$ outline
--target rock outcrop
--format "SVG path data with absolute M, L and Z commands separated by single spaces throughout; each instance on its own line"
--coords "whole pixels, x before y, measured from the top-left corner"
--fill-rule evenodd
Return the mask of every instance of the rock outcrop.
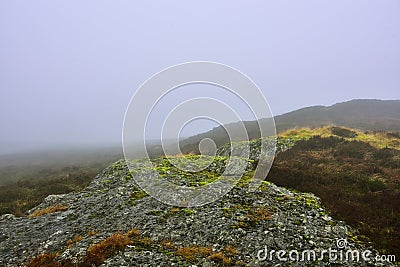
M 165 205 L 147 195 L 137 187 L 123 160 L 121 160 L 107 168 L 94 179 L 87 188 L 80 192 L 47 197 L 41 204 L 29 212 L 30 216 L 22 217 L 3 215 L 0 219 L 0 266 L 45 266 L 45 262 L 54 264 L 49 266 L 227 266 L 331 266 L 334 261 L 339 266 L 387 266 L 375 260 L 376 251 L 367 244 L 359 242 L 356 235 L 344 222 L 334 220 L 321 205 L 320 200 L 312 194 L 294 192 L 264 181 L 259 189 L 250 193 L 246 187 L 251 177 L 251 169 L 230 192 L 212 204 L 191 208 L 181 208 Z M 337 250 L 337 256 L 351 250 L 360 252 L 359 261 L 348 261 L 332 258 L 326 253 L 321 256 L 322 250 Z M 316 259 L 310 258 L 311 262 L 301 261 L 302 252 L 305 256 L 309 251 L 316 254 Z M 163 164 L 163 176 L 174 177 L 174 170 Z M 361 253 L 368 250 L 372 253 L 366 262 L 362 257 Z M 278 250 L 286 251 L 286 255 L 275 254 Z M 161 159 L 159 165 L 164 163 Z M 288 258 L 290 252 L 292 258 Z

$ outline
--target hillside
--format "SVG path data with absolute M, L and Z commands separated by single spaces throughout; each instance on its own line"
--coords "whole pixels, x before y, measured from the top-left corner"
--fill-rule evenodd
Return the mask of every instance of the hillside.
M 345 221 L 358 230 L 361 235 L 375 243 L 383 253 L 396 253 L 400 258 L 400 224 L 398 220 L 400 213 L 400 150 L 392 148 L 377 148 L 365 142 L 335 137 L 326 137 L 314 136 L 307 140 L 300 140 L 290 149 L 278 154 L 267 178 L 268 181 L 303 192 L 312 192 L 318 196 L 334 217 Z
M 400 225 L 398 221 L 400 213 L 400 135 L 386 132 L 371 132 L 367 133 L 349 128 L 337 127 L 324 127 L 315 129 L 305 128 L 295 129 L 281 133 L 278 140 L 291 140 L 286 142 L 290 149 L 285 149 L 276 155 L 272 168 L 266 179 L 280 186 L 288 187 L 303 192 L 311 192 L 320 197 L 322 202 L 335 217 L 345 221 L 357 229 L 366 238 L 374 242 L 385 253 L 396 253 L 400 258 Z M 229 143 L 218 150 L 226 155 L 229 150 Z M 257 139 L 250 142 L 257 143 Z
M 277 132 L 281 133 L 289 129 L 303 127 L 319 127 L 329 125 L 341 126 L 359 129 L 365 131 L 377 131 L 400 132 L 400 100 L 354 100 L 346 102 L 340 103 L 328 107 L 322 106 L 316 106 L 304 108 L 274 117 L 276 126 Z M 218 146 L 224 145 L 230 141 L 226 131 L 220 126 L 205 133 L 199 134 L 184 140 L 180 143 L 183 153 L 198 152 L 198 144 L 200 140 L 207 137 L 213 139 Z M 259 128 L 257 121 L 245 121 L 244 124 L 248 132 L 250 140 L 260 137 Z M 233 123 L 224 126 L 234 131 L 235 127 L 239 127 L 237 123 Z M 269 119 L 262 119 L 258 122 L 262 125 Z
M 259 189 L 251 193 L 246 190 L 251 177 L 251 168 L 234 189 L 215 203 L 199 207 L 181 208 L 167 206 L 148 196 L 135 185 L 132 175 L 140 175 L 140 173 L 129 173 L 122 159 L 101 172 L 82 192 L 49 196 L 43 203 L 31 210 L 28 217 L 17 218 L 11 215 L 0 216 L 0 265 L 17 266 L 24 264 L 28 266 L 192 266 L 246 266 L 283 263 L 276 257 L 264 258 L 265 248 L 273 250 L 298 250 L 300 254 L 304 251 L 313 250 L 320 256 L 321 249 L 370 250 L 374 256 L 377 252 L 368 243 L 358 239 L 355 231 L 343 222 L 333 219 L 321 205 L 319 198 L 311 194 L 291 191 L 268 182 L 264 182 Z M 191 182 L 195 175 L 182 177 L 179 171 L 175 170 L 166 159 L 160 158 L 155 161 L 156 170 L 163 174 L 168 173 L 167 179 Z M 207 177 L 215 175 L 222 171 L 224 156 L 218 156 L 213 169 L 203 171 Z M 320 258 L 311 258 L 312 262 L 299 262 L 300 265 L 330 266 L 329 258 L 325 255 Z M 378 263 L 371 257 L 370 262 L 338 262 L 337 265 L 350 266 L 374 265 Z M 193 156 L 185 157 L 181 160 L 193 161 Z
M 295 127 L 317 127 L 327 125 L 333 125 L 349 127 L 367 131 L 376 131 L 380 130 L 385 131 L 400 132 L 400 100 L 383 100 L 361 99 L 359 100 L 352 100 L 347 102 L 339 103 L 327 107 L 321 106 L 310 107 L 301 109 L 281 115 L 275 117 L 278 133 Z
M 107 166 L 119 159 L 123 156 L 120 147 L 95 148 L 63 149 L 50 151 L 34 152 L 24 154 L 4 155 L 0 156 L 0 215 L 7 213 L 12 213 L 18 216 L 22 216 L 27 211 L 42 202 L 45 197 L 50 194 L 59 194 L 82 190 L 92 179 Z

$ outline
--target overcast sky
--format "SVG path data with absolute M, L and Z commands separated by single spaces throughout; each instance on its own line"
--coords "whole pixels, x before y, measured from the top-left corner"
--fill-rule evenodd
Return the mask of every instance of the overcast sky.
M 0 4 L 0 154 L 17 150 L 60 144 L 94 144 L 120 142 L 124 114 L 131 97 L 140 85 L 152 75 L 169 66 L 188 61 L 215 61 L 237 68 L 252 79 L 264 93 L 275 115 L 312 105 L 328 105 L 356 98 L 400 99 L 400 1 L 392 0 L 278 1 L 139 1 L 38 1 L 25 1 L 3 0 Z M 212 95 L 212 90 L 204 90 Z

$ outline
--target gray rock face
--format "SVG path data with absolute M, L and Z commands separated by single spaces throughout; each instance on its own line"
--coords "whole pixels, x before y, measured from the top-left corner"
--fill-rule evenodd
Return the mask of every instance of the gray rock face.
M 116 232 L 124 233 L 133 228 L 137 228 L 151 245 L 130 244 L 105 260 L 101 266 L 219 266 L 223 265 L 242 266 L 330 266 L 334 264 L 326 256 L 314 262 L 282 260 L 275 255 L 271 259 L 267 257 L 272 250 L 299 251 L 315 251 L 318 255 L 322 250 L 335 249 L 340 251 L 353 250 L 364 251 L 368 249 L 375 255 L 374 249 L 365 244 L 354 242 L 354 233 L 345 223 L 332 219 L 321 206 L 318 198 L 311 194 L 296 193 L 265 181 L 258 190 L 251 193 L 247 192 L 246 183 L 240 183 L 231 191 L 216 202 L 196 208 L 175 208 L 161 203 L 140 191 L 128 171 L 122 159 L 98 175 L 87 188 L 80 192 L 57 196 L 50 196 L 41 204 L 33 209 L 30 213 L 48 208 L 55 205 L 61 205 L 69 209 L 53 212 L 32 218 L 26 217 L 17 218 L 11 215 L 3 215 L 0 219 L 0 266 L 23 266 L 36 256 L 46 253 L 58 253 L 57 261 L 68 260 L 78 266 L 83 261 L 89 247 L 100 242 Z M 177 249 L 187 247 L 207 247 L 211 251 L 207 254 L 195 254 L 193 258 L 182 256 Z M 369 261 L 349 262 L 336 260 L 336 266 L 372 266 L 385 265 L 374 261 L 371 256 Z M 347 242 L 342 249 L 337 247 L 339 241 Z M 230 260 L 222 262 L 221 253 Z M 234 248 L 235 252 L 229 252 L 227 247 Z

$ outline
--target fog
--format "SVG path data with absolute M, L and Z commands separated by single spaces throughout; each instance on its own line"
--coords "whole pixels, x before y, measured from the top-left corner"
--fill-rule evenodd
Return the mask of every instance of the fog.
M 328 105 L 357 98 L 400 99 L 400 1 L 387 1 L 341 0 L 337 1 L 200 1 L 141 1 L 12 1 L 0 1 L 0 154 L 46 149 L 104 146 L 120 146 L 124 115 L 131 98 L 143 82 L 164 68 L 187 61 L 214 61 L 229 65 L 243 72 L 257 84 L 267 99 L 274 115 L 313 105 Z M 181 88 L 164 97 L 154 109 L 149 119 L 148 139 L 159 139 L 162 124 L 168 112 L 181 102 L 194 97 L 212 97 L 233 106 L 244 120 L 254 119 L 245 104 L 233 95 L 214 86 L 190 85 Z M 215 121 L 198 120 L 182 128 L 182 138 L 217 126 Z

